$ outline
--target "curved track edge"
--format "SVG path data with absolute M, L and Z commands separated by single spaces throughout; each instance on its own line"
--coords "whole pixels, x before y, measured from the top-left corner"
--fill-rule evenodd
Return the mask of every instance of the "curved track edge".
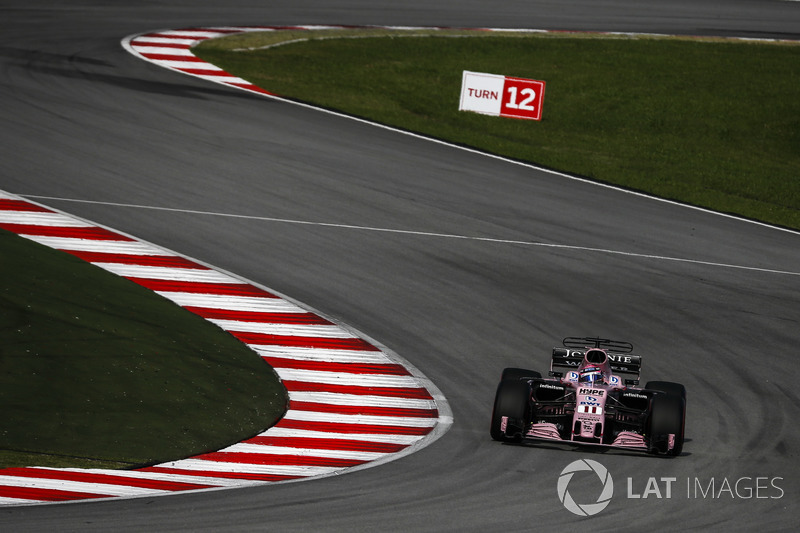
M 438 30 L 453 29 L 526 34 L 568 34 L 631 37 L 651 37 L 656 38 L 677 37 L 687 39 L 709 39 L 701 36 L 637 32 L 563 31 L 538 29 L 488 28 L 455 28 L 435 26 L 385 26 L 293 25 L 289 26 L 214 26 L 156 30 L 127 36 L 121 40 L 122 47 L 134 56 L 163 68 L 236 89 L 260 95 L 264 97 L 355 121 L 457 149 L 569 179 L 657 201 L 794 234 L 800 233 L 796 230 L 740 216 L 663 198 L 536 165 L 449 142 L 299 101 L 268 91 L 203 60 L 192 53 L 191 48 L 206 40 L 247 32 L 266 32 L 287 30 L 374 29 L 397 30 Z M 794 39 L 756 38 L 745 37 L 713 37 L 712 39 L 729 41 L 797 43 Z
M 268 288 L 175 252 L 0 190 L 0 227 L 46 246 L 64 251 L 149 289 L 222 328 L 242 342 L 272 366 L 289 393 L 290 407 L 278 423 L 255 437 L 214 452 L 133 470 L 24 467 L 0 470 L 0 506 L 139 497 L 315 479 L 380 465 L 417 451 L 441 437 L 452 425 L 452 413 L 446 399 L 434 384 L 410 363 L 374 340 Z

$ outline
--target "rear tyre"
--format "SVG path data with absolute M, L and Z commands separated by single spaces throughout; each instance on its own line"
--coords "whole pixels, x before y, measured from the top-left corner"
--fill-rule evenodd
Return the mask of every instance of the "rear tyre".
M 686 403 L 686 392 L 684 386 L 677 383 L 656 381 L 646 383 L 645 389 L 660 391 L 666 393 L 653 396 L 650 418 L 650 426 L 651 446 L 654 451 L 674 456 L 681 455 L 684 441 Z M 670 434 L 674 435 L 674 446 L 668 450 L 668 438 Z
M 686 392 L 685 387 L 681 384 L 672 382 L 660 381 L 650 381 L 645 385 L 645 389 L 652 390 L 657 390 L 665 392 L 669 395 L 680 396 L 685 402 L 686 398 Z
M 494 440 L 506 442 L 518 442 L 522 440 L 522 435 L 529 416 L 530 387 L 526 382 L 518 379 L 505 379 L 500 382 L 497 389 L 492 415 L 490 429 L 491 436 Z M 507 417 L 506 430 L 501 429 L 503 416 Z
M 542 377 L 540 373 L 536 371 L 518 368 L 504 368 L 502 375 L 501 380 L 517 380 L 538 378 Z

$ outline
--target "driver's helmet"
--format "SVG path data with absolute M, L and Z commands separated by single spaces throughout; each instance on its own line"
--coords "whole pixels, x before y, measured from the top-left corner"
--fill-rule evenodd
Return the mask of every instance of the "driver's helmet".
M 600 368 L 594 367 L 587 367 L 580 371 L 578 382 L 581 383 L 598 383 L 603 381 L 603 375 Z

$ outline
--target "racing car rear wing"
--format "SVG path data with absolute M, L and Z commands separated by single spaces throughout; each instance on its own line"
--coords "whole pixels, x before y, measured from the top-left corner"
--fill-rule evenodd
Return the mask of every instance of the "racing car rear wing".
M 580 349 L 593 347 L 607 350 L 616 353 L 629 353 L 633 351 L 633 347 L 631 343 L 623 341 L 617 341 L 608 339 L 604 339 L 596 337 L 565 337 L 562 342 L 563 346 L 570 348 L 575 348 Z
M 641 367 L 641 356 L 630 354 L 615 353 L 608 351 L 607 352 L 611 369 L 613 372 L 631 374 L 639 376 Z M 583 360 L 585 354 L 585 350 L 574 350 L 566 348 L 554 348 L 551 361 L 551 370 L 555 367 L 577 369 Z
M 625 379 L 626 384 L 631 385 L 637 384 L 640 376 L 641 364 L 641 356 L 630 354 L 632 353 L 615 353 L 607 350 L 609 362 L 612 372 L 622 374 L 633 375 L 636 379 Z M 554 348 L 551 361 L 550 375 L 559 377 L 563 376 L 563 372 L 558 372 L 553 369 L 557 368 L 568 368 L 574 370 L 578 368 L 584 359 L 585 351 L 566 348 Z

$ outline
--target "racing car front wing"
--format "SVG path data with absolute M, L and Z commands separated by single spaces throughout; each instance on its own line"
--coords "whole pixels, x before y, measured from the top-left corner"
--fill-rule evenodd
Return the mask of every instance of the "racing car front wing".
M 648 447 L 646 440 L 641 434 L 631 431 L 622 431 L 617 435 L 612 443 L 608 444 L 594 443 L 590 442 L 566 440 L 562 438 L 559 429 L 555 424 L 543 422 L 541 423 L 532 423 L 523 437 L 526 440 L 534 440 L 555 441 L 566 444 L 597 446 L 620 448 L 647 451 Z M 503 417 L 501 424 L 501 430 L 504 431 L 508 425 L 507 417 Z

